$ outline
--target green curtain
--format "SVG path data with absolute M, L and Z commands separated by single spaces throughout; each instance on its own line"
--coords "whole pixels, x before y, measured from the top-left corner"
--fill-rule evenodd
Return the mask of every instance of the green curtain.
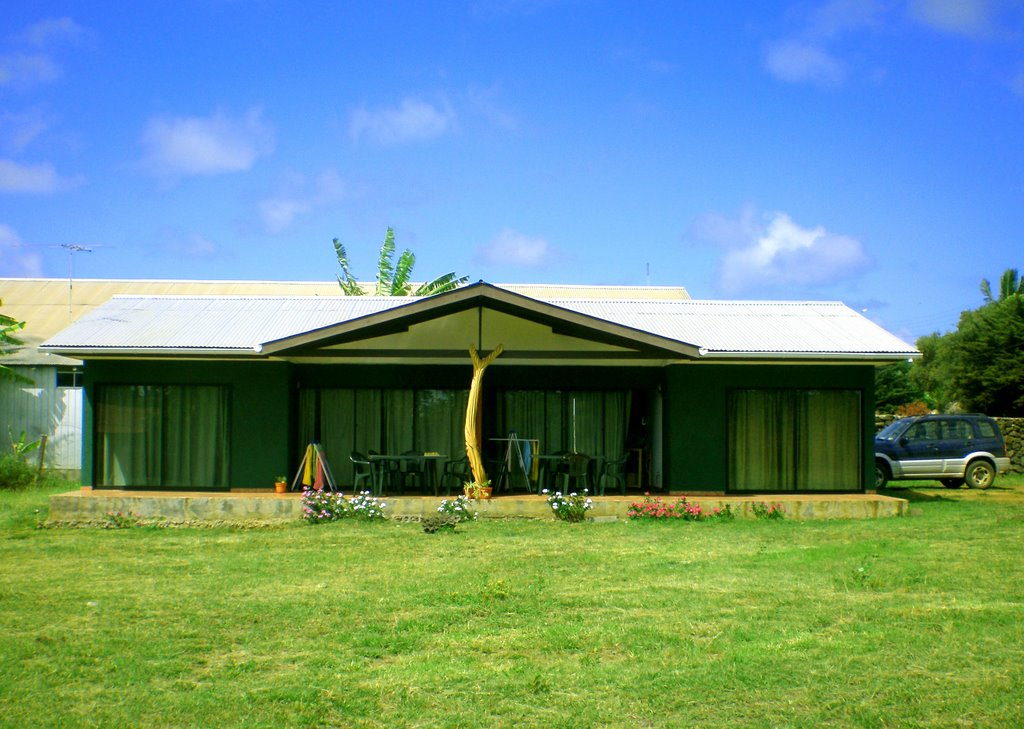
M 226 387 L 181 385 L 165 386 L 142 385 L 102 386 L 98 391 L 96 422 L 97 469 L 101 485 L 136 487 L 221 488 L 228 486 L 228 393 Z
M 350 455 L 353 451 L 398 454 L 406 451 L 437 452 L 456 459 L 465 454 L 463 428 L 468 392 L 459 390 L 364 389 L 323 388 L 301 390 L 299 398 L 299 429 L 302 447 L 314 440 L 319 440 L 325 450 L 334 475 L 340 484 L 351 484 L 354 476 Z
M 860 392 L 852 390 L 743 390 L 731 393 L 729 409 L 729 468 L 730 488 L 741 491 L 760 490 L 780 491 L 797 490 L 823 491 L 834 490 L 859 490 L 861 485 L 860 468 L 861 433 L 860 420 Z
M 540 440 L 540 451 L 547 454 L 574 450 L 598 459 L 618 457 L 625 452 L 631 395 L 629 391 L 504 391 L 499 399 L 499 426 L 504 434 L 514 429 L 521 438 L 536 438 Z
M 468 402 L 468 390 L 417 390 L 414 399 L 414 450 L 425 452 L 435 452 L 447 455 L 454 461 L 465 456 L 465 438 L 464 431 L 465 415 Z
M 384 407 L 383 411 L 385 426 L 385 434 L 383 446 L 384 452 L 391 454 L 400 454 L 407 451 L 414 450 L 414 439 L 415 425 L 413 421 L 415 396 L 415 392 L 411 390 L 384 390 Z

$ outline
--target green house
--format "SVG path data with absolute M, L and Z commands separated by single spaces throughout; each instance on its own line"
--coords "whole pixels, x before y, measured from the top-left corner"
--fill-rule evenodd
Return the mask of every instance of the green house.
M 634 296 L 622 298 L 526 295 L 482 282 L 434 297 L 312 296 L 115 296 L 45 342 L 39 350 L 84 360 L 83 482 L 96 488 L 222 490 L 268 487 L 276 474 L 294 474 L 308 442 L 322 443 L 337 482 L 349 488 L 355 476 L 351 453 L 437 453 L 456 460 L 465 454 L 464 419 L 471 374 L 470 346 L 485 354 L 501 344 L 503 351 L 485 373 L 481 412 L 482 450 L 496 465 L 504 459 L 510 434 L 531 444 L 535 456 L 580 452 L 592 457 L 596 476 L 604 465 L 625 458 L 625 480 L 630 489 L 693 492 L 863 492 L 873 485 L 874 367 L 918 355 L 915 349 L 839 302 L 705 301 Z

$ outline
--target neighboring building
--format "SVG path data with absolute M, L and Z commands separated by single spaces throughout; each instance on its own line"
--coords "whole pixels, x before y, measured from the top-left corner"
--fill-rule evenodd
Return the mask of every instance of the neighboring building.
M 93 310 L 40 346 L 41 352 L 84 360 L 84 482 L 102 488 L 231 489 L 269 486 L 275 474 L 293 472 L 307 442 L 322 442 L 341 484 L 352 484 L 351 451 L 463 453 L 463 418 L 471 372 L 469 346 L 485 353 L 502 344 L 504 351 L 486 372 L 483 402 L 484 445 L 496 459 L 509 432 L 539 442 L 540 454 L 579 450 L 601 461 L 632 455 L 632 486 L 688 491 L 773 492 L 798 490 L 860 492 L 873 487 L 874 367 L 918 355 L 915 349 L 838 302 L 693 301 L 681 290 L 622 289 L 494 286 L 482 282 L 430 298 L 250 295 L 118 296 Z

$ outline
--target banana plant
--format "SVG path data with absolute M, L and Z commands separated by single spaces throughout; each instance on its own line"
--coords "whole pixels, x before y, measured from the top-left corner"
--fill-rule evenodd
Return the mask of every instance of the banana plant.
M 456 289 L 467 281 L 469 277 L 457 277 L 454 272 L 448 273 L 422 284 L 413 291 L 411 280 L 412 273 L 416 260 L 415 255 L 408 249 L 404 250 L 394 262 L 395 248 L 393 228 L 388 227 L 378 258 L 378 269 L 376 282 L 373 291 L 376 296 L 430 296 Z M 342 271 L 337 277 L 340 288 L 345 295 L 362 295 L 367 293 L 351 273 L 346 248 L 336 237 L 333 242 L 337 259 Z
M 24 328 L 26 322 L 19 322 L 11 317 L 0 313 L 0 356 L 8 354 L 15 348 L 25 343 L 14 336 L 14 332 Z M 0 379 L 7 379 L 26 383 L 32 381 L 23 377 L 10 368 L 0 364 Z

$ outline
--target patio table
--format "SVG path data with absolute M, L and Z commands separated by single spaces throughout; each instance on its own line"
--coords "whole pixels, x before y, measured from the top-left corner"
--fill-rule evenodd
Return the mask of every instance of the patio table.
M 388 462 L 416 462 L 422 464 L 427 481 L 427 487 L 434 490 L 435 495 L 437 495 L 437 485 L 436 462 L 449 459 L 447 455 L 436 453 L 421 453 L 392 455 L 388 454 L 379 454 L 369 455 L 368 459 L 372 462 L 380 464 L 375 470 L 375 477 L 377 481 L 377 492 L 382 493 L 385 468 L 379 467 Z

